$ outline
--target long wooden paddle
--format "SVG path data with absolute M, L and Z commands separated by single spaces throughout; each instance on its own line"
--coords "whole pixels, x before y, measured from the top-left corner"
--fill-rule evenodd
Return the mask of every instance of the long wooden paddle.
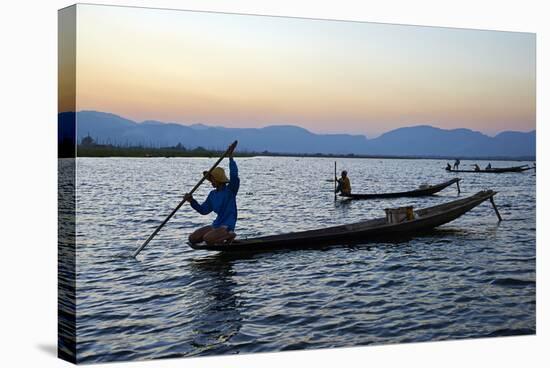
M 187 200 L 185 197 L 177 206 L 168 216 L 155 230 L 147 239 L 142 245 L 137 248 L 133 254 L 134 258 L 139 254 L 164 226 L 173 216 Z M 202 179 L 197 183 L 189 193 L 191 196 L 198 188 L 211 173 L 227 155 L 228 153 L 233 151 L 237 145 L 238 141 L 234 141 L 228 148 L 225 152 L 215 163 L 210 169 L 206 175 L 203 175 Z

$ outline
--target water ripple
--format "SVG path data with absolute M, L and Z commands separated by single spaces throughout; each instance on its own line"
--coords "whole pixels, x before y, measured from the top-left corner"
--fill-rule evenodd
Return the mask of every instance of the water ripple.
M 191 250 L 185 243 L 190 231 L 212 221 L 212 216 L 201 217 L 184 206 L 135 261 L 127 256 L 151 233 L 215 159 L 78 159 L 77 280 L 77 351 L 79 363 L 275 351 L 526 334 L 535 333 L 535 176 L 518 174 L 467 176 L 460 185 L 464 196 L 489 187 L 499 192 L 495 199 L 505 221 L 497 224 L 491 205 L 483 204 L 463 217 L 428 234 L 394 241 L 327 247 L 321 250 L 283 251 L 252 255 L 223 255 Z M 429 206 L 458 198 L 454 187 L 432 197 L 371 201 L 334 202 L 332 191 L 333 160 L 305 158 L 239 158 L 240 181 L 238 234 L 243 237 L 295 231 L 383 216 L 383 208 L 412 204 L 415 208 Z M 349 170 L 354 191 L 385 192 L 416 187 L 420 182 L 441 183 L 451 176 L 443 170 L 445 162 L 438 160 L 349 159 L 338 159 L 340 167 Z M 199 200 L 207 195 L 209 188 L 204 184 L 194 195 Z

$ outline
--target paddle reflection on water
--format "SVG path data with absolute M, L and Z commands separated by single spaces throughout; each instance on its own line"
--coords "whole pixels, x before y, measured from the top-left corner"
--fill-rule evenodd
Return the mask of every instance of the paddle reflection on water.
M 196 317 L 191 323 L 194 327 L 192 344 L 196 350 L 190 355 L 201 355 L 206 353 L 215 354 L 222 354 L 232 349 L 228 343 L 233 336 L 238 333 L 242 325 L 238 298 L 234 291 L 236 284 L 232 280 L 233 274 L 231 258 L 218 255 L 192 260 L 189 265 L 192 279 L 199 281 L 191 284 L 197 286 L 197 295 L 200 305 L 194 312 Z

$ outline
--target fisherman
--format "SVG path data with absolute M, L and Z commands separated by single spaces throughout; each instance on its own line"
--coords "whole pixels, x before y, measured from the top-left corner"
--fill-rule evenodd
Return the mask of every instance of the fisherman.
M 491 170 L 492 168 L 491 163 L 488 163 L 488 164 L 485 169 L 486 170 Z
M 207 215 L 213 211 L 218 215 L 212 224 L 198 229 L 189 236 L 189 241 L 194 244 L 204 241 L 208 244 L 216 244 L 226 242 L 231 242 L 236 236 L 234 231 L 237 219 L 237 211 L 236 198 L 240 184 L 237 165 L 233 157 L 234 148 L 228 153 L 229 159 L 230 178 L 228 179 L 223 168 L 219 167 L 214 168 L 210 173 L 206 172 L 202 173 L 215 189 L 210 192 L 204 202 L 200 204 L 193 198 L 191 194 L 185 194 L 184 199 L 188 200 L 192 208 L 202 215 Z
M 451 171 L 451 165 L 448 163 L 447 162 L 446 169 L 447 171 Z
M 453 168 L 454 169 L 458 170 L 459 168 L 460 162 L 461 161 L 457 158 L 454 163 Z
M 474 165 L 474 171 L 481 171 L 481 170 L 478 164 L 474 164 L 473 167 Z
M 338 183 L 338 185 L 335 191 L 335 194 L 339 192 L 343 195 L 347 195 L 351 194 L 351 184 L 346 170 L 345 170 L 341 172 L 341 177 L 340 179 L 336 178 L 335 179 Z

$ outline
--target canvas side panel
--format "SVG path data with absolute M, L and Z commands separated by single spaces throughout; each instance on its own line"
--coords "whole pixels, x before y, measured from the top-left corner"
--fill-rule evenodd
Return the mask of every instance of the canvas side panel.
M 75 107 L 76 89 L 76 5 L 59 10 L 58 15 L 58 357 L 76 364 L 76 319 L 75 238 L 75 213 L 76 207 L 75 194 L 75 171 L 76 115 Z

